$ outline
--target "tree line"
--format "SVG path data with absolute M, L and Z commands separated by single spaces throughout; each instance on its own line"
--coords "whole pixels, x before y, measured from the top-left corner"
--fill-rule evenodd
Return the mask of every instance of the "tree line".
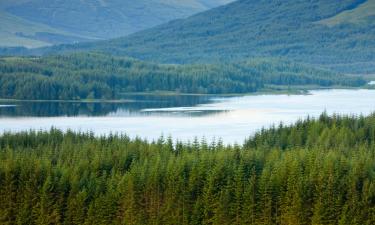
M 77 53 L 63 55 L 40 57 L 23 57 L 0 58 L 0 98 L 17 99 L 60 100 L 103 99 L 114 99 L 121 98 L 122 93 L 137 92 L 170 91 L 182 93 L 216 94 L 233 93 L 244 93 L 255 92 L 266 89 L 272 86 L 283 86 L 292 87 L 302 85 L 311 85 L 327 87 L 334 86 L 360 86 L 366 83 L 362 78 L 343 75 L 305 65 L 279 59 L 254 59 L 238 63 L 193 65 L 165 65 L 148 63 L 128 58 L 110 56 L 97 53 Z
M 63 132 L 59 130 L 6 133 L 0 136 L 0 224 L 185 224 L 256 224 L 351 225 L 355 224 L 368 225 L 375 224 L 375 114 L 367 117 L 331 116 L 323 114 L 319 118 L 300 121 L 291 126 L 280 125 L 260 131 L 240 145 L 224 145 L 221 141 L 211 142 L 196 139 L 188 143 L 173 143 L 172 138 L 161 138 L 152 142 L 139 139 L 131 139 L 125 135 L 112 135 L 97 137 L 92 133 Z

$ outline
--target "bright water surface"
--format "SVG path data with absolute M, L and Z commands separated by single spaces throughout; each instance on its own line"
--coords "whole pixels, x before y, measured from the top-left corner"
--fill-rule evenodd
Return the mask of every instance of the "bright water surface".
M 0 102 L 0 133 L 7 131 L 13 132 L 34 129 L 50 129 L 52 126 L 64 130 L 70 129 L 80 131 L 92 131 L 97 134 L 120 133 L 125 133 L 132 137 L 139 136 L 150 140 L 156 139 L 162 135 L 167 136 L 171 135 L 176 139 L 185 141 L 191 140 L 195 137 L 204 137 L 208 140 L 220 138 L 226 143 L 243 143 L 244 139 L 263 127 L 268 127 L 281 121 L 286 124 L 305 118 L 309 115 L 316 117 L 325 111 L 329 113 L 367 115 L 375 110 L 375 90 L 321 90 L 317 91 L 311 91 L 309 95 L 263 95 L 228 97 L 206 96 L 127 96 L 130 101 L 119 103 L 79 103 L 57 102 Z

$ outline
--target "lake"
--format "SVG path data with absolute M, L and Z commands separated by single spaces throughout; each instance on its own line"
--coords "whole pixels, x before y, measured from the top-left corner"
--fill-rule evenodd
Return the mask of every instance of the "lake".
M 92 131 L 99 135 L 113 133 L 125 133 L 132 137 L 137 136 L 151 140 L 156 139 L 162 135 L 167 136 L 172 135 L 174 139 L 185 141 L 204 137 L 209 141 L 220 138 L 226 143 L 243 143 L 244 139 L 250 136 L 263 127 L 268 127 L 281 121 L 285 124 L 289 124 L 297 120 L 311 116 L 316 117 L 325 111 L 330 114 L 358 114 L 368 115 L 375 110 L 375 90 L 319 90 L 312 91 L 307 95 L 258 95 L 229 97 L 215 96 L 153 96 L 131 95 L 126 97 L 127 101 L 107 103 L 52 102 L 40 102 L 4 101 L 0 102 L 0 133 L 7 131 L 13 132 L 34 129 L 48 129 L 55 127 L 63 130 Z

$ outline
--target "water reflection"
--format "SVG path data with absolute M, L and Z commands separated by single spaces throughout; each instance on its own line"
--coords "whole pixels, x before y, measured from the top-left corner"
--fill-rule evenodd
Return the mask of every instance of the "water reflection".
M 226 97 L 210 96 L 154 96 L 128 97 L 131 102 L 115 103 L 1 103 L 9 106 L 0 108 L 3 114 L 0 118 L 0 132 L 15 132 L 33 129 L 40 129 L 47 130 L 53 127 L 64 130 L 70 129 L 77 131 L 92 131 L 99 135 L 106 135 L 110 133 L 125 133 L 131 137 L 137 136 L 151 140 L 156 140 L 162 135 L 167 136 L 171 135 L 175 139 L 186 141 L 192 140 L 196 137 L 205 137 L 209 140 L 220 138 L 226 143 L 241 143 L 249 136 L 263 127 L 268 127 L 280 123 L 289 124 L 308 116 L 317 117 L 325 110 L 329 115 L 334 113 L 345 114 L 367 115 L 375 111 L 375 90 L 322 90 L 320 91 L 313 91 L 308 95 L 269 95 Z M 11 104 L 17 104 L 17 107 L 12 107 Z
M 129 96 L 126 96 L 126 100 L 117 102 L 59 102 L 37 101 L 33 102 L 23 101 L 6 101 L 0 102 L 0 117 L 50 117 L 65 116 L 69 117 L 84 116 L 126 116 L 145 115 L 164 115 L 173 114 L 181 116 L 200 116 L 218 113 L 222 112 L 217 110 L 212 110 L 181 112 L 170 112 L 166 113 L 149 110 L 146 109 L 160 108 L 183 107 L 191 107 L 202 104 L 206 104 L 212 101 L 212 97 L 206 96 L 188 96 L 186 95 L 176 96 L 133 95 Z

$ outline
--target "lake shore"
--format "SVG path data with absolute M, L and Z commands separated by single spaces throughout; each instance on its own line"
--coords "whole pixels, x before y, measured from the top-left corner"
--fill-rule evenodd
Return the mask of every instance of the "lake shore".
M 126 103 L 135 102 L 135 100 L 128 99 L 126 96 L 217 96 L 222 97 L 245 96 L 268 95 L 308 95 L 310 91 L 319 90 L 332 90 L 336 89 L 343 90 L 347 90 L 374 89 L 375 86 L 368 84 L 368 85 L 361 87 L 335 86 L 325 87 L 313 85 L 305 86 L 294 86 L 290 87 L 286 86 L 269 86 L 256 92 L 240 93 L 224 93 L 218 94 L 196 93 L 184 93 L 172 91 L 164 91 L 142 92 L 125 92 L 120 94 L 125 98 L 111 99 L 92 99 L 66 100 L 52 99 L 54 100 L 47 99 L 43 100 L 25 99 L 12 99 L 0 98 L 0 103 L 5 102 L 58 102 L 81 103 Z
M 225 143 L 241 143 L 247 137 L 257 131 L 280 123 L 289 124 L 308 117 L 318 117 L 322 112 L 326 112 L 330 115 L 336 114 L 345 115 L 369 115 L 375 111 L 375 90 L 353 90 L 333 89 L 331 90 L 314 90 L 306 95 L 248 95 L 203 97 L 197 96 L 179 96 L 155 97 L 147 96 L 148 102 L 137 101 L 127 104 L 106 103 L 102 104 L 51 103 L 31 102 L 18 102 L 17 107 L 1 108 L 0 113 L 0 132 L 16 132 L 30 130 L 48 130 L 52 127 L 64 130 L 85 131 L 91 131 L 98 135 L 107 135 L 111 133 L 121 133 L 128 134 L 132 137 L 140 137 L 149 140 L 156 140 L 162 135 L 167 136 L 172 135 L 173 138 L 180 140 L 194 140 L 194 137 L 204 137 L 208 140 L 215 138 L 222 138 Z

